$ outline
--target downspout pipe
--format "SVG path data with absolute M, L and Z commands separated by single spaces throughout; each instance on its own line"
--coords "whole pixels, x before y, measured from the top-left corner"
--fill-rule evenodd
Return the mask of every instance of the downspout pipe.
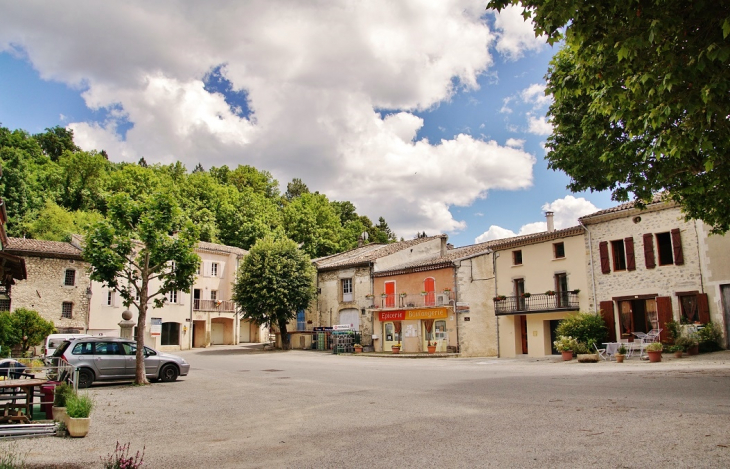
M 461 353 L 461 344 L 459 334 L 459 317 L 457 313 L 457 304 L 459 297 L 458 282 L 458 278 L 456 262 L 453 262 L 454 280 L 454 303 L 453 308 L 454 316 L 456 324 L 456 333 L 458 352 Z M 461 267 L 461 261 L 459 261 L 459 267 Z
M 497 277 L 496 261 L 500 253 L 492 251 L 493 271 L 495 286 L 494 290 L 495 296 L 498 295 L 497 288 L 498 284 Z M 495 312 L 496 331 L 497 341 L 497 358 L 500 358 L 500 353 L 501 349 L 500 344 L 499 319 L 499 318 L 496 314 L 496 306 L 494 306 Z M 494 301 L 492 305 L 495 305 Z
M 588 233 L 589 249 L 589 256 L 588 260 L 589 264 L 589 269 L 591 273 L 591 282 L 592 292 L 594 307 L 594 313 L 598 314 L 598 301 L 596 297 L 595 275 L 593 263 L 593 259 L 592 240 L 591 233 L 579 218 L 579 223 L 582 228 Z

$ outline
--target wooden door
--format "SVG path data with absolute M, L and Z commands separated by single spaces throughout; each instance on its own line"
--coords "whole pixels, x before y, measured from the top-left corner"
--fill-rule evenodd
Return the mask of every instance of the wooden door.
M 424 291 L 426 292 L 425 299 L 425 306 L 435 306 L 435 279 L 431 277 L 424 279 Z
M 617 342 L 616 337 L 616 329 L 615 322 L 613 301 L 600 301 L 600 309 L 601 315 L 605 322 L 608 330 L 608 342 Z
M 385 299 L 385 307 L 390 308 L 395 308 L 395 284 L 394 280 L 389 282 L 385 282 L 384 287 L 385 294 L 387 295 Z
M 528 352 L 527 333 L 526 316 L 522 315 L 520 318 L 520 331 L 521 335 L 522 353 L 527 354 Z
M 666 324 L 669 321 L 673 320 L 672 305 L 671 297 L 656 297 L 656 303 L 659 326 L 662 330 L 660 334 L 660 341 L 664 342 L 669 340 L 668 330 Z

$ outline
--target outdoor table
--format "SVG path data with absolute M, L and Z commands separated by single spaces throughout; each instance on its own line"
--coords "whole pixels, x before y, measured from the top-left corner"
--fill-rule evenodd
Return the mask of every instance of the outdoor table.
M 615 342 L 609 342 L 607 343 L 603 343 L 604 347 L 605 345 L 606 352 L 605 352 L 610 358 L 614 358 L 615 355 L 621 343 Z
M 0 423 L 13 422 L 11 421 L 26 422 L 32 421 L 34 388 L 48 382 L 44 379 L 14 379 L 0 380 L 0 393 L 4 393 L 5 390 L 19 388 L 25 394 L 24 403 L 19 404 L 8 402 L 4 404 L 0 404 Z M 25 415 L 20 415 L 19 411 L 25 409 Z M 23 399 L 23 397 L 15 397 L 10 400 Z M 16 411 L 14 416 L 11 411 Z

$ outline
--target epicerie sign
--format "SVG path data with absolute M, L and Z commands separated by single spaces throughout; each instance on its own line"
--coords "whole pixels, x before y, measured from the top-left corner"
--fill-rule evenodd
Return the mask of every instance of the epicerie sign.
M 379 319 L 381 322 L 388 321 L 413 320 L 439 319 L 448 317 L 448 308 L 429 308 L 427 309 L 399 310 L 397 311 L 383 311 L 379 312 Z

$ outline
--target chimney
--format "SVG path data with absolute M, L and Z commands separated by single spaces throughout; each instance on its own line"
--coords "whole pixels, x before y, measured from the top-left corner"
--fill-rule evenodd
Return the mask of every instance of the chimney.
M 554 212 L 550 211 L 546 211 L 545 214 L 547 222 L 547 232 L 553 232 L 555 231 L 554 222 L 553 218 Z

